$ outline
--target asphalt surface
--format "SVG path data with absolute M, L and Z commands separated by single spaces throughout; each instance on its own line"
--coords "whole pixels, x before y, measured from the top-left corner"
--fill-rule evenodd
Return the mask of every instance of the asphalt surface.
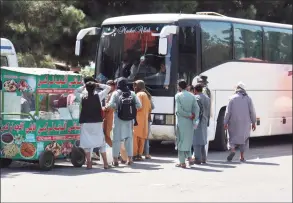
M 1 169 L 1 202 L 97 202 L 101 201 L 108 202 L 152 202 L 156 201 L 165 202 L 204 202 L 208 201 L 219 202 L 292 202 L 292 136 L 279 136 L 251 140 L 250 150 L 246 155 L 247 163 L 239 163 L 239 154 L 236 155 L 232 163 L 226 163 L 227 152 L 219 152 L 211 151 L 208 155 L 208 161 L 207 165 L 196 166 L 186 169 L 176 168 L 176 152 L 172 144 L 165 143 L 151 147 L 152 160 L 135 163 L 131 168 L 124 166 L 106 171 L 99 164 L 89 171 L 84 168 L 73 168 L 69 162 L 59 162 L 51 172 L 39 172 L 36 165 L 15 162 L 8 169 Z

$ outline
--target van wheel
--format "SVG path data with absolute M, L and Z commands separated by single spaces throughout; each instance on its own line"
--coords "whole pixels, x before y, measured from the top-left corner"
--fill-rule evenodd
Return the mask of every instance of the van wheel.
M 12 162 L 12 159 L 2 158 L 0 160 L 0 166 L 1 168 L 5 168 L 9 166 Z
M 85 163 L 86 159 L 85 161 L 85 152 L 82 148 L 78 147 L 73 147 L 71 153 L 71 162 L 74 167 L 82 167 Z
M 39 165 L 40 169 L 44 171 L 48 171 L 52 169 L 53 168 L 55 163 L 55 159 L 54 154 L 50 151 L 44 151 L 40 154 L 39 159 Z
M 219 116 L 217 122 L 216 135 L 214 140 L 210 142 L 210 145 L 211 149 L 217 150 L 220 151 L 227 151 L 228 149 L 227 144 L 228 146 L 228 138 L 226 132 L 225 134 L 224 123 L 225 110 L 221 110 L 219 114 Z

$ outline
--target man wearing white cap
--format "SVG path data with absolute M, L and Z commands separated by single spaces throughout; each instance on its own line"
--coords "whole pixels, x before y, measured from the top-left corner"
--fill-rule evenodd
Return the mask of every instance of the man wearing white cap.
M 247 94 L 245 88 L 245 84 L 240 81 L 237 85 L 235 93 L 230 99 L 226 109 L 226 112 L 224 120 L 224 127 L 229 133 L 229 137 L 230 153 L 226 160 L 231 161 L 235 155 L 235 151 L 236 147 L 240 147 L 240 161 L 245 162 L 244 153 L 245 149 L 249 147 L 249 142 L 250 132 L 252 128 L 253 132 L 256 128 L 256 115 L 253 103 L 251 98 Z
M 204 75 L 198 75 L 200 76 L 197 76 L 193 79 L 192 84 L 193 86 L 197 86 L 195 85 L 199 84 L 203 85 L 203 93 L 209 97 L 210 99 L 211 97 L 211 93 L 208 87 L 208 83 L 209 83 L 207 79 L 208 79 L 208 77 Z

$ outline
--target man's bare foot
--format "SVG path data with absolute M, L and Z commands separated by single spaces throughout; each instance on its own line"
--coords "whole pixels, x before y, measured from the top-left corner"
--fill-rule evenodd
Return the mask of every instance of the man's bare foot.
M 87 167 L 86 168 L 88 169 L 92 169 L 92 162 L 87 162 Z
M 110 169 L 111 167 L 111 166 L 107 164 L 108 165 L 104 165 L 104 169 Z

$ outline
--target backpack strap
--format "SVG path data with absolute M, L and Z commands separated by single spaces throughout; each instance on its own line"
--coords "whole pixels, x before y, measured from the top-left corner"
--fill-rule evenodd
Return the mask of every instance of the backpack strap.
M 119 89 L 115 90 L 117 91 L 120 96 L 122 93 L 123 92 Z

